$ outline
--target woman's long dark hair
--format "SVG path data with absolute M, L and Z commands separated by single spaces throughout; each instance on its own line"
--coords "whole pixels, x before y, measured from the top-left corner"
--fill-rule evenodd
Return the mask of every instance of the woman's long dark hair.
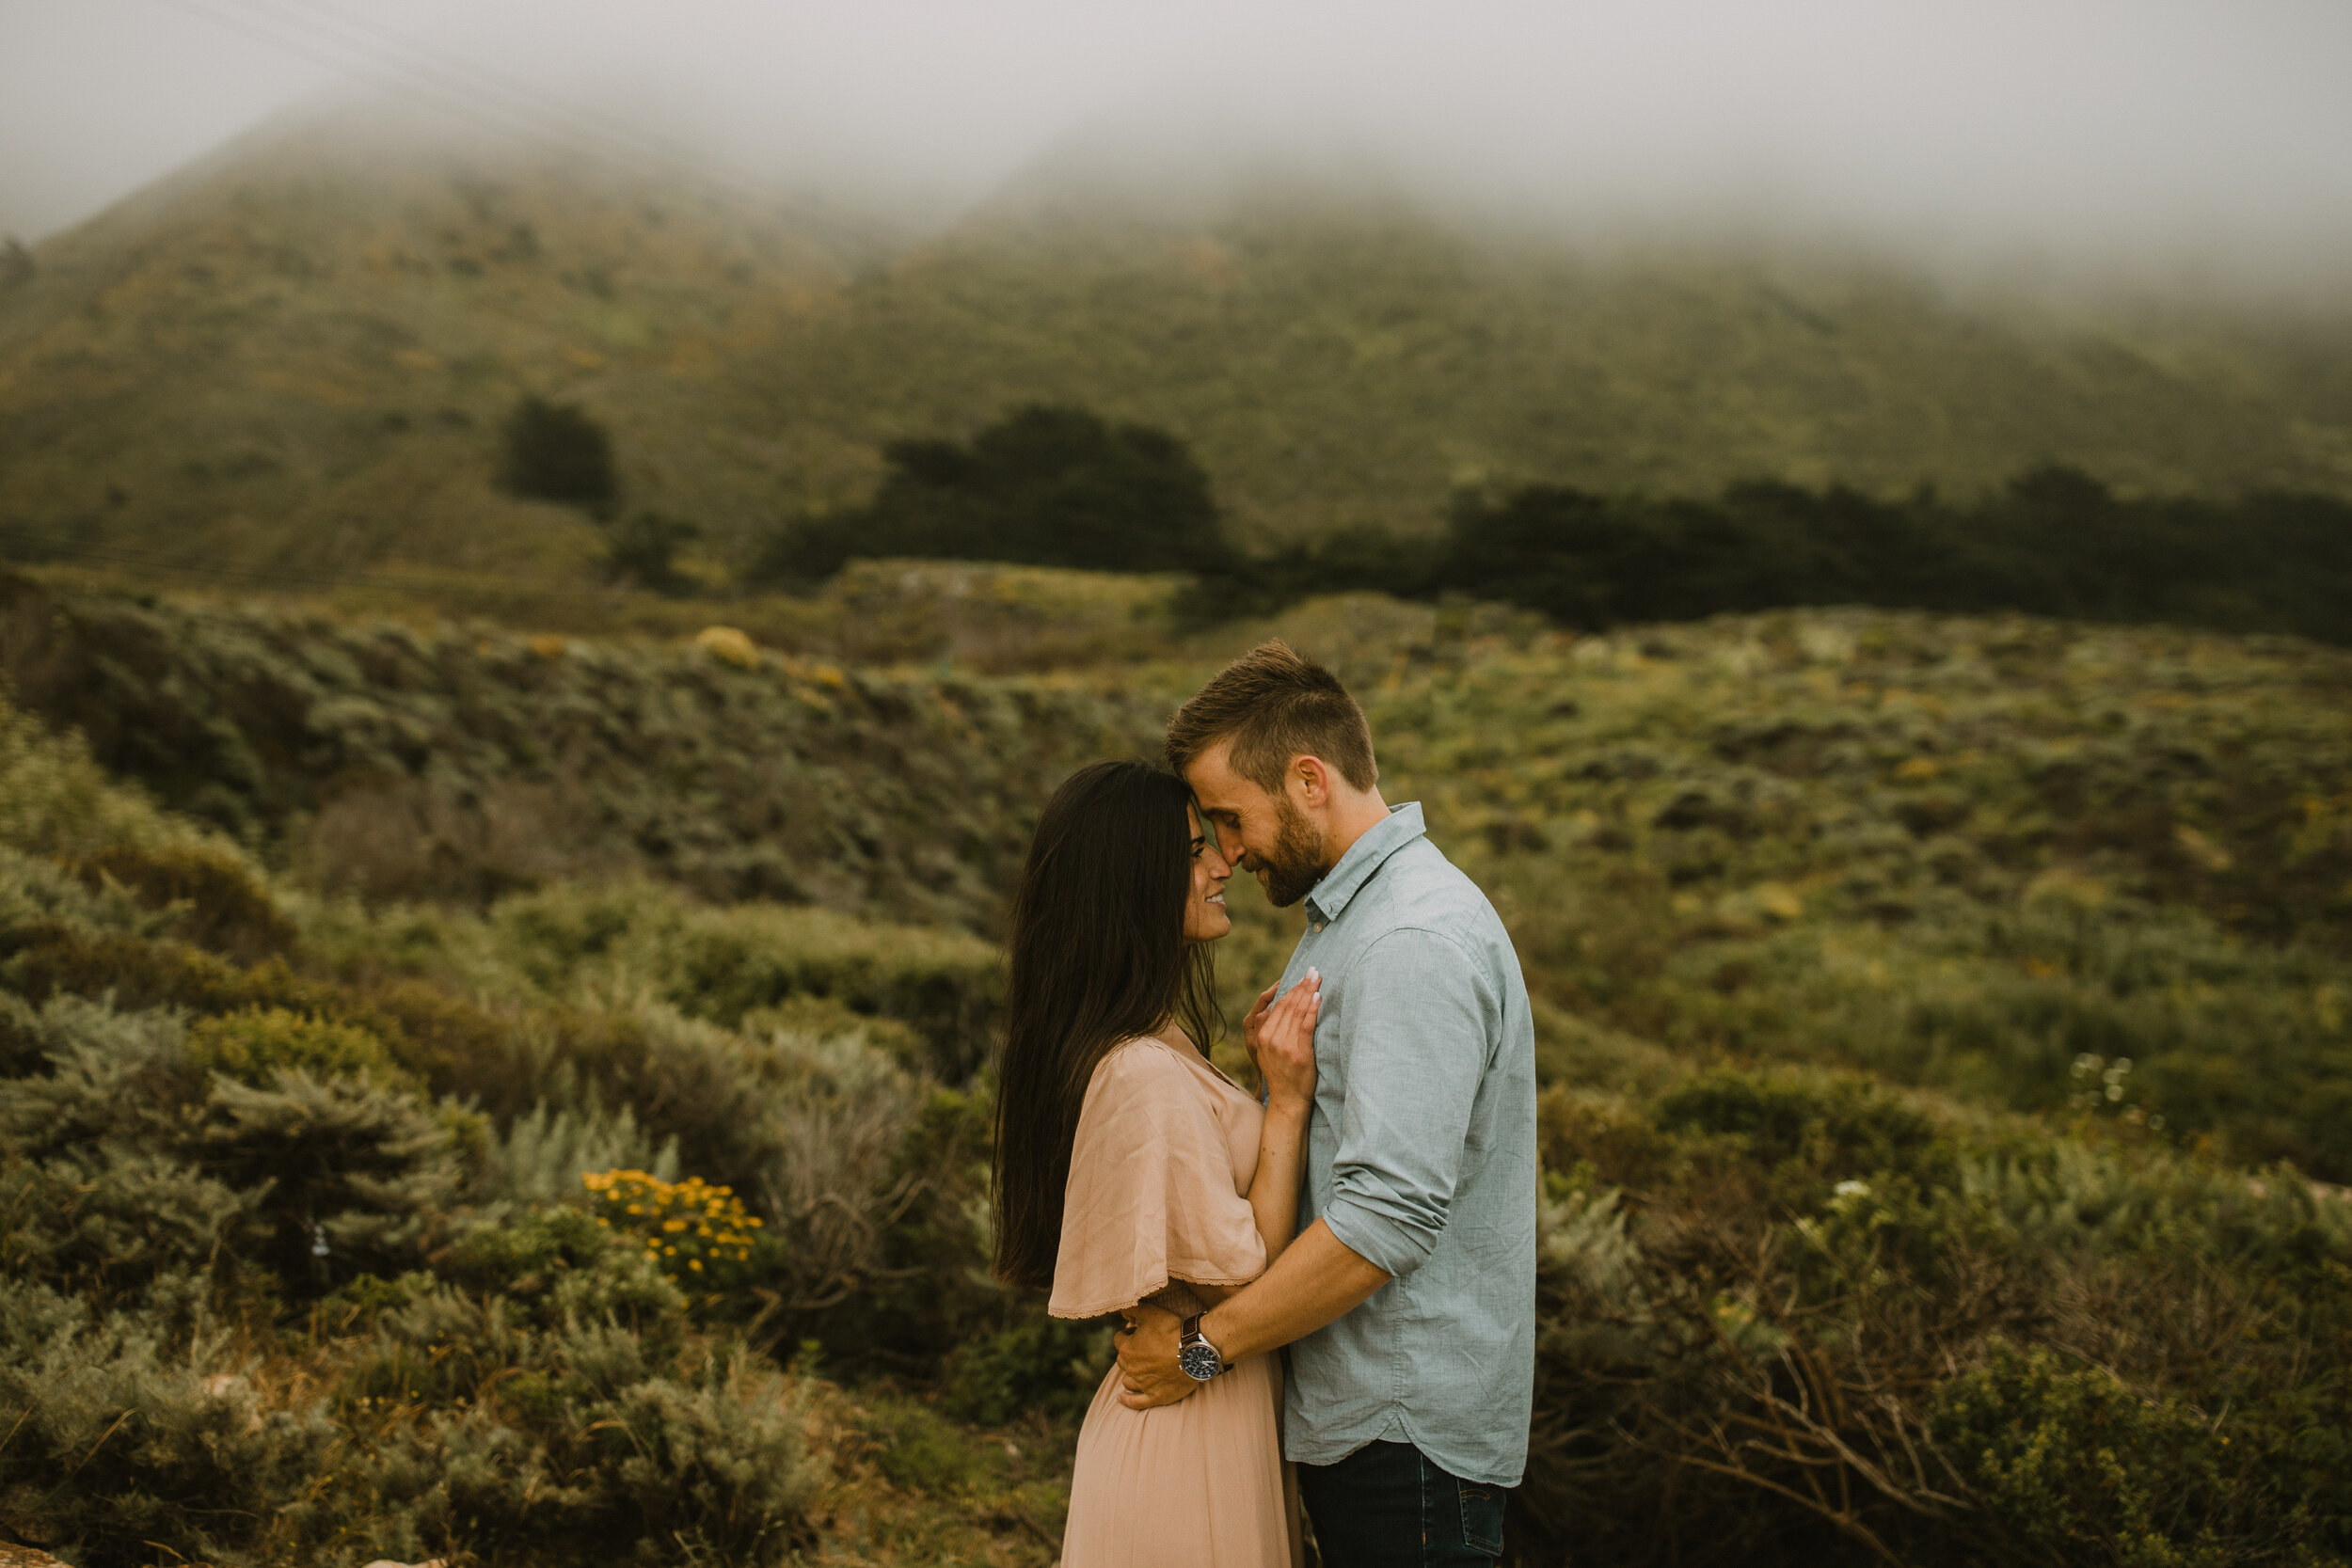
M 994 1118 L 994 1272 L 1009 1284 L 1049 1289 L 1057 1259 L 1073 1146 L 1085 1094 L 1095 1068 L 1115 1046 L 1179 1021 L 1203 1051 L 1223 1023 L 1215 998 L 1209 943 L 1185 944 L 1183 930 L 1192 875 L 1190 792 L 1179 775 L 1140 762 L 1105 762 L 1078 770 L 1058 788 L 1041 814 L 1014 902 L 1009 957 L 1008 1020 Z

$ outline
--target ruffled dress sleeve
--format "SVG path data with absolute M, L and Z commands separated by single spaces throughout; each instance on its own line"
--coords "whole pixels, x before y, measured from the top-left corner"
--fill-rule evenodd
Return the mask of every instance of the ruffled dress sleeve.
M 1265 1251 L 1246 1196 L 1237 1191 L 1232 1157 L 1211 1099 L 1214 1089 L 1162 1045 L 1146 1039 L 1118 1047 L 1099 1065 L 1089 1086 L 1075 1136 L 1049 1313 L 1082 1320 L 1130 1307 L 1178 1280 L 1226 1286 L 1244 1285 L 1264 1270 Z

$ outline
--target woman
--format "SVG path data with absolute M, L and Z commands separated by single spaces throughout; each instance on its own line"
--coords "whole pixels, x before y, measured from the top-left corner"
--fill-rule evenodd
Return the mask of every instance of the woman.
M 1007 1045 L 1000 1077 L 995 1142 L 995 1267 L 1008 1282 L 1051 1290 L 1049 1312 L 1071 1319 L 1166 1308 L 1188 1319 L 1260 1275 L 1294 1235 L 1301 1153 L 1314 1078 L 1312 1041 L 1319 982 L 1312 977 L 1251 1015 L 1246 1039 L 1269 1092 L 1264 1108 L 1215 1068 L 1204 1055 L 1216 1012 L 1207 944 L 1231 929 L 1222 894 L 1232 872 L 1177 775 L 1139 763 L 1101 763 L 1074 774 L 1047 804 L 1031 847 L 1012 916 Z M 1216 1373 L 1181 1402 L 1141 1412 L 1122 1406 L 1116 1366 L 1098 1389 L 1079 1436 L 1063 1568 L 1289 1568 L 1297 1561 L 1295 1502 L 1278 1442 L 1279 1362 L 1264 1355 Z

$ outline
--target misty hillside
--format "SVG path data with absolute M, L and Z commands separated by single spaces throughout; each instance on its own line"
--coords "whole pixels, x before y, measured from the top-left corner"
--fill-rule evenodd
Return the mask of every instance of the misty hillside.
M 836 295 L 846 277 L 826 230 L 750 211 L 739 198 L 519 149 L 458 150 L 406 131 L 329 118 L 269 126 L 36 250 L 34 272 L 0 292 L 0 525 L 121 549 L 156 548 L 302 572 L 340 572 L 387 558 L 565 574 L 595 552 L 595 531 L 571 511 L 510 499 L 493 484 L 496 429 L 523 388 L 581 399 L 626 423 L 624 479 L 633 493 L 696 515 L 734 518 L 768 510 L 785 480 L 860 464 L 860 453 L 810 450 L 781 429 L 746 440 L 746 421 L 715 419 L 716 379 L 731 356 L 771 351 L 788 320 Z
M 2231 492 L 2267 485 L 2352 494 L 2352 324 L 2264 326 L 2219 311 L 2118 309 L 2106 319 L 1958 302 L 1922 278 L 1469 238 L 1390 204 L 1258 197 L 1179 222 L 1054 203 L 1000 201 L 884 265 L 825 230 L 694 186 L 515 151 L 364 149 L 362 129 L 333 120 L 261 133 L 33 252 L 33 273 L 0 292 L 0 544 L 23 557 L 57 539 L 135 559 L 150 550 L 316 576 L 396 561 L 568 578 L 595 557 L 596 531 L 571 511 L 511 499 L 494 485 L 499 422 L 523 393 L 580 402 L 614 431 L 625 502 L 696 522 L 723 563 L 780 517 L 858 500 L 874 483 L 882 439 L 967 432 L 1024 400 L 1069 402 L 1168 428 L 1194 444 L 1246 546 L 1358 526 L 1426 530 L 1455 484 L 1556 481 L 1609 491 L 1702 494 L 1746 477 L 1974 493 L 2042 462 L 2071 462 L 2126 490 Z

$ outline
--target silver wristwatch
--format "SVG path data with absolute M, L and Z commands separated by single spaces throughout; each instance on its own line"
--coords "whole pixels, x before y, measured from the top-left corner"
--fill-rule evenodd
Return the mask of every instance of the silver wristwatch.
M 1200 1326 L 1204 1314 L 1197 1313 L 1183 1321 L 1178 1354 L 1180 1367 L 1186 1375 L 1199 1382 L 1206 1382 L 1228 1369 L 1218 1350 L 1202 1336 Z

